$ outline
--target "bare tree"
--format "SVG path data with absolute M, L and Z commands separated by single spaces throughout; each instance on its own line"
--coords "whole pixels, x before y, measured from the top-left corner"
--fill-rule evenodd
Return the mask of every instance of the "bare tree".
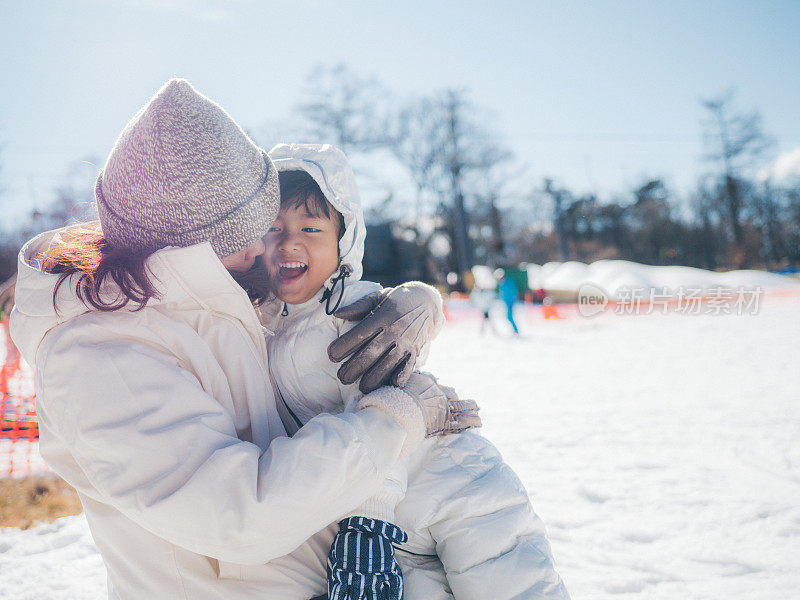
M 463 110 L 463 100 L 460 93 L 455 90 L 448 90 L 446 94 L 445 103 L 447 130 L 447 171 L 449 175 L 452 203 L 453 235 L 458 273 L 462 276 L 470 270 L 474 263 L 474 251 L 469 235 L 469 215 L 465 206 L 462 182 L 464 171 L 474 165 L 470 164 L 465 141 L 465 125 L 462 114 Z
M 400 108 L 392 122 L 389 132 L 390 150 L 394 157 L 405 169 L 414 186 L 414 220 L 403 225 L 414 240 L 422 276 L 431 281 L 437 279 L 434 266 L 438 261 L 431 251 L 431 242 L 442 229 L 442 220 L 435 215 L 437 208 L 445 206 L 446 188 L 440 167 L 446 148 L 446 140 L 443 116 L 434 98 L 425 97 L 412 100 Z
M 19 247 L 16 237 L 12 231 L 6 230 L 0 230 L 2 237 L 0 240 L 0 312 L 8 312 L 13 304 L 13 282 L 16 276 L 16 260 Z M 0 145 L 0 207 L 2 207 L 2 198 L 4 194 L 4 189 L 2 175 L 2 145 Z M 14 279 L 7 281 L 8 278 L 13 275 Z
M 679 227 L 672 217 L 672 207 L 669 190 L 661 179 L 649 179 L 632 192 L 636 201 L 627 209 L 633 230 L 631 238 L 634 240 L 633 249 L 636 253 L 636 260 L 651 264 L 663 264 L 670 261 L 671 256 L 667 255 L 674 248 Z
M 789 261 L 795 264 L 800 264 L 800 181 L 793 186 L 785 189 L 784 194 L 786 208 L 785 211 L 785 221 L 787 225 L 786 242 Z
M 552 199 L 553 205 L 553 223 L 558 243 L 559 257 L 562 262 L 569 261 L 569 255 L 567 243 L 567 239 L 564 222 L 565 200 L 569 196 L 569 192 L 554 187 L 552 179 L 546 178 L 544 181 L 544 192 Z
M 429 206 L 442 202 L 446 192 L 446 185 L 441 168 L 447 149 L 446 125 L 445 116 L 435 98 L 423 97 L 409 102 L 398 111 L 389 134 L 390 148 L 394 156 L 406 170 L 415 187 L 415 217 L 419 219 Z
M 775 265 L 789 256 L 789 252 L 786 242 L 785 228 L 790 223 L 785 223 L 782 214 L 784 210 L 780 202 L 780 192 L 767 179 L 753 194 L 754 213 L 763 231 L 763 258 Z
M 308 126 L 309 134 L 315 139 L 335 144 L 346 152 L 368 150 L 388 144 L 388 112 L 387 92 L 376 79 L 361 77 L 342 64 L 331 66 L 318 66 L 307 78 L 303 95 L 304 101 L 299 104 L 299 111 Z
M 510 159 L 511 154 L 497 142 L 484 126 L 478 122 L 476 109 L 466 101 L 464 92 L 459 90 L 447 90 L 411 102 L 399 112 L 392 134 L 392 153 L 407 170 L 416 188 L 416 201 L 418 218 L 434 205 L 438 214 L 444 218 L 448 236 L 452 242 L 452 269 L 461 276 L 470 270 L 474 263 L 475 241 L 471 233 L 471 211 L 482 215 L 489 223 L 493 233 L 495 251 L 504 247 L 501 215 L 497 203 L 500 197 L 500 186 L 491 184 L 503 179 L 493 174 Z
M 2 158 L 4 149 L 2 143 L 0 143 L 0 205 L 2 205 L 2 200 L 5 192 L 5 188 L 3 182 L 3 169 Z
M 722 179 L 724 187 L 724 210 L 732 232 L 734 248 L 733 259 L 734 266 L 741 267 L 745 259 L 745 234 L 742 221 L 746 200 L 741 179 L 741 174 L 743 170 L 753 165 L 770 145 L 770 141 L 762 131 L 760 115 L 756 112 L 746 113 L 732 113 L 733 91 L 729 91 L 718 98 L 701 101 L 709 114 L 705 132 L 706 141 L 710 148 L 709 157 L 720 165 Z
M 473 220 L 480 233 L 474 240 L 475 248 L 490 266 L 508 266 L 512 261 L 510 241 L 511 225 L 504 217 L 504 211 L 501 205 L 507 205 L 516 195 L 509 191 L 510 185 L 521 177 L 524 169 L 514 166 L 512 153 L 493 136 L 484 131 L 479 142 L 479 148 L 475 155 L 476 161 L 467 178 L 469 205 Z

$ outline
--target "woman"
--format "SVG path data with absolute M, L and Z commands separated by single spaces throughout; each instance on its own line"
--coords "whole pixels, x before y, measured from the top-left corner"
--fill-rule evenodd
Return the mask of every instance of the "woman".
M 383 387 L 368 395 L 376 406 L 348 414 L 315 418 L 290 439 L 285 434 L 268 378 L 263 330 L 245 290 L 230 276 L 248 270 L 263 247 L 261 240 L 278 211 L 278 182 L 274 166 L 222 109 L 181 80 L 169 81 L 122 131 L 96 183 L 100 227 L 72 227 L 33 238 L 21 251 L 11 335 L 30 364 L 35 365 L 42 454 L 54 470 L 78 490 L 95 540 L 108 569 L 110 598 L 274 598 L 306 600 L 325 591 L 325 559 L 334 531 L 329 525 L 374 493 L 402 451 L 423 441 L 414 431 L 431 432 L 451 418 L 457 428 L 478 424 L 474 409 L 465 415 L 451 415 L 449 401 L 436 385 L 415 378 L 402 395 Z M 333 353 L 349 353 L 379 332 L 392 331 L 392 322 L 408 310 L 407 300 L 437 305 L 420 287 L 380 297 L 375 332 L 364 322 Z M 386 349 L 366 347 L 350 361 L 347 371 L 373 363 Z

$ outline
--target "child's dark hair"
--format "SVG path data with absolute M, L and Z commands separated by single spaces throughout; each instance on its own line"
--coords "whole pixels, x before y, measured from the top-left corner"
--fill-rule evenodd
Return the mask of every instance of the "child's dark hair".
M 296 208 L 304 207 L 308 214 L 327 218 L 331 218 L 331 211 L 338 216 L 338 238 L 341 240 L 345 230 L 344 218 L 329 202 L 312 176 L 303 170 L 281 171 L 279 175 L 280 188 L 281 208 Z

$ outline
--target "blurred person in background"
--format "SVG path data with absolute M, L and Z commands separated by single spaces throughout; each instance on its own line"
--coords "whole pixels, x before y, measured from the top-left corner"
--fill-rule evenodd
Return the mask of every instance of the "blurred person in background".
M 506 306 L 506 316 L 512 327 L 514 335 L 519 336 L 519 330 L 514 320 L 513 312 L 513 308 L 519 299 L 519 291 L 516 284 L 512 278 L 507 275 L 504 269 L 495 269 L 495 276 L 498 281 L 499 294 L 501 299 Z

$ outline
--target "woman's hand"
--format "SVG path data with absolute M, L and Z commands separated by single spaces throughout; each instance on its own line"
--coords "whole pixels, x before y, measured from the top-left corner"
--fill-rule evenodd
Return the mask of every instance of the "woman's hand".
M 395 288 L 385 288 L 336 311 L 334 316 L 351 321 L 362 321 L 329 345 L 327 354 L 334 363 L 350 357 L 339 369 L 338 376 L 342 383 L 349 385 L 361 378 L 359 389 L 366 394 L 384 385 L 403 386 L 408 380 L 423 345 L 435 337 L 444 322 L 441 296 L 435 289 L 421 282 L 409 282 Z

